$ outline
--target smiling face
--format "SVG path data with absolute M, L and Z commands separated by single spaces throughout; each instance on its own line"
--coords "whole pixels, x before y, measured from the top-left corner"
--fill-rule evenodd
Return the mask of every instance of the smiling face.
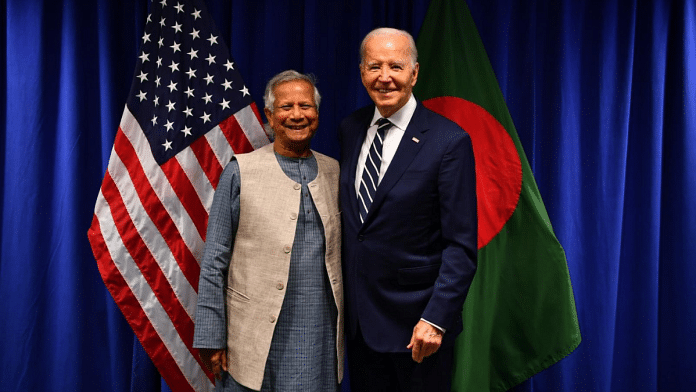
M 369 38 L 365 43 L 364 54 L 360 68 L 362 82 L 372 100 L 383 117 L 389 117 L 406 104 L 416 83 L 419 67 L 418 63 L 412 64 L 409 48 L 409 41 L 407 37 L 401 34 L 380 34 Z
M 275 133 L 274 150 L 282 155 L 292 157 L 305 157 L 310 155 L 310 142 L 318 127 L 318 113 L 314 98 L 314 88 L 310 83 L 304 80 L 295 80 L 281 83 L 273 88 L 275 99 L 272 113 L 268 107 L 264 109 L 268 121 Z

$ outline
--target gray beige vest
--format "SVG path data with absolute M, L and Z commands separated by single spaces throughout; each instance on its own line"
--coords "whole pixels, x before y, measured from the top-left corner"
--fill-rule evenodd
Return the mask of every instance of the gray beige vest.
M 243 385 L 257 390 L 261 388 L 266 363 L 275 327 L 283 301 L 289 273 L 290 259 L 295 233 L 301 196 L 301 186 L 286 176 L 277 161 L 271 144 L 250 153 L 237 155 L 241 178 L 239 227 L 236 236 L 228 275 L 227 296 L 228 333 L 227 338 L 229 370 L 234 379 Z M 337 161 L 324 155 L 314 152 L 318 166 L 317 178 L 309 184 L 309 190 L 320 216 L 326 238 L 325 263 L 338 311 L 336 345 L 338 364 L 338 381 L 342 380 L 344 351 L 343 324 L 343 297 L 340 259 L 341 227 L 338 196 L 339 170 Z

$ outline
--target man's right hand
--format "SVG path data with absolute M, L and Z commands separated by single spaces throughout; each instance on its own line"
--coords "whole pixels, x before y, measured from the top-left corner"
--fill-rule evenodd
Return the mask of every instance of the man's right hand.
M 227 356 L 226 349 L 199 349 L 199 353 L 202 361 L 207 368 L 214 374 L 215 378 L 219 380 L 222 376 L 222 372 L 228 370 L 227 361 Z

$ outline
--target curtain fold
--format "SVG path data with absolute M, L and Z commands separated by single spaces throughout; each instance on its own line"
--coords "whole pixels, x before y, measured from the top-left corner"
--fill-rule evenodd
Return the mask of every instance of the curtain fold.
M 491 61 L 558 238 L 566 251 L 583 341 L 569 357 L 514 389 L 520 391 L 690 390 L 696 382 L 696 240 L 696 1 L 688 0 L 661 1 L 491 0 L 467 2 Z M 0 213 L 0 391 L 130 391 L 166 390 L 101 280 L 86 235 L 135 68 L 143 28 L 149 6 L 146 0 L 0 0 L 3 23 L 0 92 L 0 186 L 2 190 Z M 316 150 L 336 157 L 339 151 L 336 129 L 341 119 L 370 101 L 360 81 L 358 48 L 363 35 L 376 26 L 404 28 L 417 37 L 428 6 L 428 1 L 278 1 L 205 0 L 257 105 L 261 105 L 265 82 L 277 72 L 290 68 L 316 74 L 323 98 L 320 129 L 312 145 Z

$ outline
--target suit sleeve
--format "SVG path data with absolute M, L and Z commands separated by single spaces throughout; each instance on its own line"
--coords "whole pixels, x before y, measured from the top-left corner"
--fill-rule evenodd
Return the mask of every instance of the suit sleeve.
M 226 336 L 227 329 L 226 315 L 225 290 L 231 255 L 238 226 L 239 216 L 240 173 L 237 162 L 233 160 L 225 168 L 221 176 L 214 197 L 209 217 L 204 254 L 200 272 L 193 344 L 194 348 L 203 348 L 218 349 L 227 347 Z
M 443 244 L 439 275 L 435 283 L 433 294 L 421 318 L 446 329 L 452 328 L 456 320 L 460 320 L 463 304 L 476 271 L 477 259 L 477 214 L 475 168 L 474 157 L 470 137 L 458 129 L 460 136 L 454 139 L 448 146 L 440 165 L 438 183 L 440 222 Z

